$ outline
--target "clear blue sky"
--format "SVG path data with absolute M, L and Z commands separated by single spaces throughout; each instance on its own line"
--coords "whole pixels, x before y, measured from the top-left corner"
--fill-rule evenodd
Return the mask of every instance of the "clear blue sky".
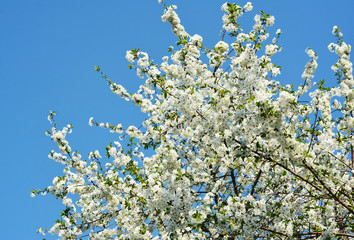
M 72 122 L 75 131 L 68 138 L 73 149 L 80 151 L 84 157 L 91 150 L 103 150 L 112 138 L 106 131 L 88 126 L 88 120 L 92 116 L 99 121 L 109 121 L 113 123 L 122 123 L 124 127 L 133 124 L 138 125 L 145 118 L 133 104 L 120 99 L 111 93 L 107 85 L 92 68 L 98 64 L 113 80 L 122 84 L 131 92 L 137 89 L 142 80 L 135 76 L 134 72 L 128 69 L 125 54 L 127 49 L 137 48 L 150 53 L 157 63 L 167 52 L 167 48 L 175 43 L 176 39 L 172 33 L 169 24 L 161 22 L 160 17 L 164 9 L 154 0 L 134 0 L 128 1 L 112 0 L 0 0 L 0 24 L 2 33 L 0 39 L 0 96 L 1 112 L 0 123 L 1 168 L 0 181 L 1 193 L 0 204 L 1 212 L 0 223 L 1 229 L 0 238 L 5 240 L 20 239 L 43 239 L 35 232 L 38 227 L 50 227 L 57 218 L 62 207 L 61 202 L 53 197 L 30 197 L 30 190 L 34 188 L 44 188 L 49 185 L 54 177 L 62 173 L 62 166 L 47 158 L 49 151 L 57 146 L 43 133 L 50 128 L 47 116 L 49 110 L 55 110 L 57 114 L 57 122 L 60 127 Z M 333 82 L 335 78 L 329 68 L 337 60 L 336 56 L 327 50 L 328 43 L 335 40 L 331 33 L 333 25 L 337 25 L 341 28 L 347 43 L 354 45 L 354 0 L 267 0 L 254 0 L 254 11 L 241 17 L 247 24 L 260 9 L 275 16 L 276 23 L 273 29 L 281 28 L 283 32 L 280 42 L 284 50 L 273 58 L 276 63 L 284 68 L 279 80 L 297 85 L 301 82 L 301 74 L 308 59 L 304 51 L 309 46 L 319 53 L 319 67 L 314 81 L 324 78 Z M 220 40 L 219 33 L 222 25 L 220 5 L 225 1 L 207 0 L 181 0 L 172 2 L 178 5 L 178 13 L 188 33 L 203 35 L 206 47 L 213 47 L 216 42 Z M 243 6 L 248 1 L 240 0 L 236 2 Z

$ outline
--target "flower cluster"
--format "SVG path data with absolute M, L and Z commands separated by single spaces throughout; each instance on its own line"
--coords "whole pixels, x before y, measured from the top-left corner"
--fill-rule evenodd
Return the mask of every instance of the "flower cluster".
M 295 90 L 289 85 L 284 86 L 274 78 L 280 73 L 280 67 L 272 62 L 272 57 L 282 49 L 277 43 L 282 32 L 278 29 L 270 44 L 263 46 L 270 34 L 267 29 L 274 24 L 274 17 L 263 12 L 255 16 L 255 24 L 249 32 L 244 31 L 236 20 L 254 8 L 250 2 L 243 7 L 225 2 L 221 9 L 227 13 L 223 17 L 223 38 L 210 49 L 204 46 L 202 36 L 187 34 L 176 12 L 176 6 L 168 6 L 162 1 L 165 9 L 162 20 L 171 24 L 173 33 L 178 37 L 176 49 L 170 48 L 171 56 L 164 56 L 160 64 L 153 63 L 148 54 L 137 49 L 127 51 L 126 57 L 129 62 L 129 67 L 137 71 L 137 75 L 145 81 L 136 93 L 128 93 L 123 86 L 113 82 L 97 66 L 96 69 L 107 82 L 114 93 L 138 106 L 148 116 L 140 127 L 130 126 L 124 130 L 121 124 L 100 123 L 90 119 L 88 124 L 106 128 L 119 135 L 120 142 L 115 141 L 106 146 L 106 156 L 95 149 L 85 160 L 77 151 L 72 151 L 65 137 L 72 129 L 71 124 L 59 132 L 55 124 L 53 111 L 48 117 L 54 128 L 46 133 L 58 144 L 60 152 L 51 151 L 49 157 L 65 165 L 64 175 L 55 178 L 52 185 L 44 190 L 33 190 L 32 195 L 49 193 L 62 200 L 65 208 L 52 228 L 39 232 L 56 234 L 63 239 L 76 239 L 87 235 L 91 239 L 301 239 L 307 238 L 322 239 L 354 237 L 353 219 L 354 155 L 354 99 L 352 65 L 349 59 L 351 47 L 343 41 L 343 35 L 337 27 L 332 31 L 338 41 L 329 45 L 329 49 L 340 57 L 333 67 L 339 85 L 327 88 L 323 79 L 319 81 L 315 90 L 310 91 L 317 66 L 317 53 L 309 48 L 305 51 L 310 58 L 302 75 L 304 83 Z M 311 100 L 303 102 L 302 97 Z
M 186 34 L 184 27 L 180 24 L 180 20 L 177 14 L 174 10 L 177 9 L 177 6 L 173 5 L 169 6 L 171 7 L 167 7 L 166 6 L 165 11 L 161 18 L 163 22 L 169 22 L 172 26 L 172 30 L 175 35 L 182 37 L 189 36 L 187 32 Z

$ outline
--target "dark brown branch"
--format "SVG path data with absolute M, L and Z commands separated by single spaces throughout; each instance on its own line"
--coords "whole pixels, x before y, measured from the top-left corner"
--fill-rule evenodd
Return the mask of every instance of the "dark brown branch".
M 352 167 L 351 167 L 342 160 L 334 155 L 333 153 L 329 152 L 328 151 L 329 154 L 342 163 L 347 167 L 350 169 L 352 169 Z
M 251 192 L 251 195 L 253 195 L 255 190 L 255 186 L 256 186 L 258 182 L 262 172 L 262 170 L 259 170 L 259 171 L 253 184 Z
M 231 177 L 233 185 L 234 193 L 235 191 L 236 196 L 240 195 L 239 194 L 237 186 L 236 179 L 234 173 L 234 169 L 231 169 Z
M 197 114 L 203 119 L 206 120 L 206 118 L 201 114 L 199 110 L 196 110 Z
M 289 236 L 287 234 L 280 232 L 275 231 L 265 227 L 261 227 L 261 229 L 275 234 L 283 236 Z

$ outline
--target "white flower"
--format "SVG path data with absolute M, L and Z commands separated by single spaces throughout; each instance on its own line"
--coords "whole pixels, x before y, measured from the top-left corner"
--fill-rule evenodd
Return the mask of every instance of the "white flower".
M 98 150 L 97 149 L 94 153 L 97 158 L 101 158 L 101 157 Z
M 176 13 L 175 11 L 174 13 L 173 7 L 168 7 L 170 8 L 166 9 L 164 13 L 161 18 L 162 18 L 163 23 L 164 22 L 168 21 L 169 22 L 174 26 L 180 23 L 180 21 L 177 14 Z
M 132 50 L 128 50 L 127 52 L 126 50 L 126 59 L 130 62 L 134 62 L 134 56 L 131 51 Z
M 272 73 L 272 74 L 274 77 L 280 74 L 281 72 L 279 68 L 278 67 L 274 67 L 271 69 Z
M 262 27 L 261 16 L 257 14 L 256 14 L 254 18 L 255 22 L 254 26 L 253 27 L 254 30 L 260 30 Z
M 227 12 L 228 8 L 227 3 L 225 3 L 221 6 L 221 10 Z
M 334 52 L 335 50 L 336 44 L 332 43 L 331 42 L 328 46 L 329 51 Z
M 248 12 L 252 10 L 253 8 L 253 4 L 251 2 L 247 2 L 247 4 L 243 7 L 246 13 L 247 12 Z
M 273 45 L 266 45 L 266 47 L 265 52 L 267 56 L 273 56 L 276 52 L 277 54 L 278 46 L 276 45 L 271 44 Z
M 191 41 L 192 41 L 194 45 L 199 46 L 202 44 L 203 39 L 200 35 L 196 34 L 191 37 Z
M 111 147 L 108 151 L 109 155 L 111 156 L 115 156 L 117 153 L 117 149 L 115 147 Z
M 306 52 L 308 55 L 310 57 L 314 59 L 317 59 L 316 53 L 311 49 L 309 47 L 306 51 Z
M 274 25 L 275 20 L 274 16 L 271 16 L 267 18 L 266 21 L 266 25 L 269 27 Z
M 332 71 L 337 72 L 339 68 L 337 65 L 332 65 L 331 68 Z
M 220 54 L 224 54 L 224 53 L 229 51 L 229 46 L 226 42 L 222 41 L 219 41 L 215 46 L 216 52 Z
M 59 132 L 55 132 L 52 137 L 54 140 L 54 141 L 59 142 L 64 140 L 64 134 L 63 136 L 62 132 L 58 131 Z
M 89 125 L 92 126 L 93 124 L 93 118 L 92 116 L 89 120 Z

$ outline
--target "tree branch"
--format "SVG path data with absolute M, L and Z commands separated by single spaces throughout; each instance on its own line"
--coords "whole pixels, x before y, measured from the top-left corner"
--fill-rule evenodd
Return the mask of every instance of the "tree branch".
M 234 169 L 231 169 L 231 177 L 233 185 L 233 187 L 234 191 L 237 196 L 239 195 L 239 191 L 238 190 L 236 181 L 234 173 Z
M 262 170 L 259 170 L 258 174 L 257 175 L 254 183 L 253 184 L 251 192 L 251 195 L 253 195 L 255 190 L 255 186 L 256 186 L 258 182 L 262 172 Z

